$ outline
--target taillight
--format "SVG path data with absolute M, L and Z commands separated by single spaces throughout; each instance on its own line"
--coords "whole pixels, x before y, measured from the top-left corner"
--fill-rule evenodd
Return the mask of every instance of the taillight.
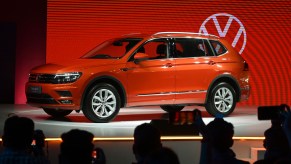
M 244 66 L 243 71 L 249 71 L 249 67 L 247 62 L 245 60 L 244 62 Z

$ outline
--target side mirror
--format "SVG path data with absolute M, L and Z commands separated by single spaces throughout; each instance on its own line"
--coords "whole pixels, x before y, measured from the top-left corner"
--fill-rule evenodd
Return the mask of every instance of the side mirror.
M 113 44 L 115 46 L 122 46 L 123 45 L 122 41 L 114 41 Z
M 136 64 L 140 62 L 148 59 L 149 57 L 150 56 L 144 53 L 136 53 L 134 56 L 134 63 L 136 63 Z

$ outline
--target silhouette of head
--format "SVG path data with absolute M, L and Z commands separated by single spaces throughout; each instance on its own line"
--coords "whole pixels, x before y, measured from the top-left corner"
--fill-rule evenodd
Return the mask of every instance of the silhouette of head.
M 33 139 L 34 129 L 34 123 L 31 119 L 24 117 L 12 116 L 7 119 L 6 120 L 4 126 L 3 141 L 3 145 L 6 147 L 13 148 L 11 149 L 21 150 L 28 149 L 31 145 Z
M 93 141 L 93 134 L 89 132 L 82 130 L 74 129 L 70 131 L 61 135 L 62 141 L 62 142 L 60 146 L 60 159 L 59 163 L 62 164 L 73 164 L 78 163 L 87 164 L 92 163 L 92 153 L 94 148 Z
M 273 126 L 273 124 L 272 123 L 272 127 L 268 129 L 264 132 L 265 138 L 264 142 L 264 146 L 266 149 L 265 155 L 265 159 L 275 160 L 283 157 L 287 156 L 287 155 L 289 151 L 288 140 L 282 128 L 279 123 L 278 126 Z
M 137 158 L 143 158 L 148 155 L 160 150 L 162 146 L 160 138 L 161 137 L 160 134 L 159 130 L 151 124 L 147 123 L 145 123 L 136 127 L 134 131 L 134 138 L 133 151 L 136 156 L 137 160 L 140 160 Z
M 209 134 L 210 139 L 210 143 L 212 147 L 218 150 L 226 150 L 230 148 L 233 144 L 233 142 L 232 138 L 234 134 L 234 128 L 232 124 L 228 122 L 221 118 L 216 118 L 206 126 Z

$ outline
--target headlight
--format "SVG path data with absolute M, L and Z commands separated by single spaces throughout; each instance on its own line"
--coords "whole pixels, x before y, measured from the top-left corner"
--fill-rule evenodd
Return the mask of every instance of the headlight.
M 53 77 L 52 83 L 56 84 L 69 83 L 75 82 L 75 81 L 81 77 L 82 73 L 80 72 L 68 72 L 70 73 L 56 74 L 55 73 L 54 79 Z

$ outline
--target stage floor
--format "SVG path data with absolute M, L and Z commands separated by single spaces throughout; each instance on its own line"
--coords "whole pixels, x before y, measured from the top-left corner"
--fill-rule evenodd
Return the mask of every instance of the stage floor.
M 69 115 L 62 119 L 55 119 L 47 115 L 43 110 L 25 105 L 12 105 L 0 104 L 0 134 L 2 137 L 4 122 L 10 113 L 13 113 L 22 116 L 28 117 L 34 120 L 36 129 L 42 129 L 47 137 L 60 137 L 61 134 L 72 129 L 83 129 L 92 132 L 97 137 L 132 137 L 134 129 L 136 126 L 145 122 L 149 122 L 153 119 L 166 119 L 169 115 L 157 106 L 145 107 L 123 108 L 120 111 L 119 115 L 111 123 L 93 123 L 84 116 L 82 112 L 78 113 L 74 111 Z M 237 106 L 237 107 L 231 116 L 224 118 L 235 126 L 235 137 L 263 137 L 264 131 L 271 126 L 270 121 L 257 121 L 257 107 L 243 106 Z M 190 110 L 197 108 L 201 110 L 204 122 L 207 123 L 213 120 L 213 117 L 209 115 L 203 107 L 195 106 L 188 106 L 183 110 Z

